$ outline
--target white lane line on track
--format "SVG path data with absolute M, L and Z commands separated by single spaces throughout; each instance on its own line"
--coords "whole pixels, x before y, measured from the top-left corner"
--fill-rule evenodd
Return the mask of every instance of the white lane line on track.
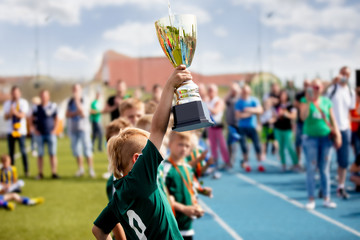
M 243 240 L 243 238 L 238 235 L 235 230 L 234 230 L 221 218 L 208 206 L 200 199 L 198 199 L 199 204 L 201 205 L 205 212 L 206 212 L 211 215 L 218 224 L 234 239 L 237 240 Z
M 237 177 L 242 180 L 259 188 L 269 193 L 286 201 L 296 206 L 297 207 L 305 209 L 305 206 L 301 203 L 273 189 L 254 180 L 240 173 L 237 173 L 236 176 Z M 352 228 L 347 226 L 342 223 L 335 220 L 315 210 L 306 210 L 310 213 L 316 216 L 345 230 L 359 237 L 360 237 L 360 232 L 359 232 Z

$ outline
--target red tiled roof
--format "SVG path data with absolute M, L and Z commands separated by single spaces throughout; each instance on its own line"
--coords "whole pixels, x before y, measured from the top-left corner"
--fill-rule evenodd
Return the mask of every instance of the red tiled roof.
M 166 57 L 154 57 L 132 58 L 115 52 L 115 51 L 110 50 L 104 53 L 103 60 L 98 72 L 95 76 L 95 80 L 107 82 L 112 87 L 119 80 L 125 81 L 129 87 L 135 87 L 142 86 L 149 90 L 155 84 L 163 85 L 173 70 L 173 67 Z M 254 75 L 253 73 L 215 75 L 207 76 L 192 72 L 192 74 L 196 83 L 214 83 L 218 85 L 230 85 L 235 80 L 241 80 L 250 81 Z

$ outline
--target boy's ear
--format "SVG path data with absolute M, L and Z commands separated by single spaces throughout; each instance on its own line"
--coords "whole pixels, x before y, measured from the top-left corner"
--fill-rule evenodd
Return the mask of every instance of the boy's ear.
M 132 159 L 133 164 L 134 164 L 140 155 L 139 153 L 134 153 Z

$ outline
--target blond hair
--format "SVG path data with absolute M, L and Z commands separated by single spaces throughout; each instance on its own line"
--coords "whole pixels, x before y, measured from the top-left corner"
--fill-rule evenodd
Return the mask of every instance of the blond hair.
M 138 120 L 138 121 L 136 125 L 136 127 L 142 129 L 146 131 L 150 131 L 152 121 L 153 117 L 153 114 L 148 114 L 143 116 Z
M 169 135 L 169 143 L 173 142 L 176 138 L 179 138 L 180 140 L 184 140 L 184 139 L 190 142 L 189 143 L 193 142 L 192 141 L 192 137 L 193 133 L 191 131 L 181 132 L 171 131 Z
M 139 110 L 143 110 L 144 108 L 144 104 L 141 100 L 134 98 L 129 98 L 125 100 L 120 104 L 120 113 L 122 113 L 129 109 L 133 109 L 134 108 Z
M 146 144 L 147 140 L 149 137 L 149 133 L 143 130 L 136 128 L 129 128 L 120 131 L 118 135 L 111 137 L 108 143 L 107 150 L 108 156 L 110 160 L 110 169 L 113 173 L 116 178 L 120 178 L 124 176 L 123 172 L 128 168 L 132 158 L 135 153 L 141 153 Z
M 106 127 L 106 131 L 105 135 L 106 137 L 106 141 L 107 141 L 113 136 L 119 134 L 120 130 L 131 126 L 131 123 L 125 118 L 120 117 L 110 122 Z
M 4 163 L 6 161 L 11 161 L 11 159 L 9 155 L 5 154 L 1 156 L 1 163 Z

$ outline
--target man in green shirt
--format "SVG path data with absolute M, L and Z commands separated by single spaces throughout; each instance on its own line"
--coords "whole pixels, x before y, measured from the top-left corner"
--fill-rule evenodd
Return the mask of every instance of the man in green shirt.
M 148 132 L 139 129 L 129 128 L 121 132 L 116 136 L 109 139 L 108 146 L 108 153 L 114 175 L 118 180 L 114 183 L 116 191 L 112 199 L 95 221 L 92 231 L 94 235 L 98 240 L 111 240 L 109 233 L 120 223 L 124 229 L 127 239 L 182 239 L 170 206 L 163 191 L 160 190 L 157 183 L 157 170 L 159 165 L 163 159 L 158 151 L 162 144 L 163 138 L 167 129 L 172 103 L 174 89 L 184 82 L 192 79 L 191 75 L 184 65 L 180 65 L 175 70 L 168 80 L 164 88 L 159 106 L 156 111 L 153 118 L 150 137 Z
M 102 112 L 101 112 L 99 100 L 100 96 L 100 93 L 98 92 L 97 91 L 95 99 L 91 104 L 90 116 L 90 120 L 92 127 L 92 142 L 93 150 L 94 152 L 95 141 L 97 137 L 98 139 L 98 150 L 101 151 L 103 146 L 102 143 L 102 136 L 103 134 L 101 124 L 101 116 Z

